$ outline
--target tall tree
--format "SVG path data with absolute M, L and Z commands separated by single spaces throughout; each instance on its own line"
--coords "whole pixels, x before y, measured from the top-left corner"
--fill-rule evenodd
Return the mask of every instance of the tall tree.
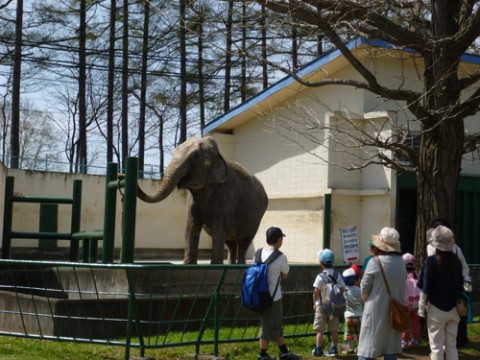
M 267 63 L 268 63 L 267 40 L 267 16 L 266 7 L 262 5 L 261 10 L 261 49 L 262 67 L 262 71 L 263 89 L 266 89 L 268 86 L 268 67 Z
M 140 174 L 143 176 L 145 160 L 145 114 L 147 98 L 147 81 L 148 61 L 149 39 L 150 6 L 150 1 L 144 1 L 144 19 L 142 53 L 141 75 L 140 96 L 140 108 L 138 126 L 138 166 Z
M 122 111 L 121 109 L 122 117 L 122 122 L 121 130 L 122 134 L 121 138 L 122 142 L 122 156 L 121 160 L 123 168 L 129 153 L 129 123 L 128 119 L 129 103 L 129 35 L 129 0 L 123 0 L 123 18 L 122 25 L 123 23 L 122 44 Z
M 86 30 L 87 26 L 86 21 L 86 15 L 87 11 L 86 0 L 80 0 L 79 5 L 80 6 L 79 13 L 79 52 L 78 56 L 79 60 L 78 85 L 79 117 L 79 135 L 77 143 L 77 166 L 80 169 L 76 172 L 86 173 L 87 171 L 86 167 L 87 161 L 87 120 L 86 97 L 86 83 L 87 79 L 86 68 Z
M 241 62 L 240 60 L 241 66 L 241 82 L 240 89 L 241 101 L 244 102 L 247 98 L 247 59 L 246 55 L 247 51 L 247 10 L 246 1 L 242 1 L 241 26 Z
M 179 13 L 180 27 L 179 31 L 180 39 L 180 101 L 179 105 L 180 115 L 180 134 L 179 143 L 185 142 L 187 137 L 187 51 L 186 38 L 187 34 L 186 23 L 186 16 L 187 0 L 179 0 Z
M 465 119 L 479 111 L 480 99 L 480 90 L 475 86 L 480 78 L 480 71 L 461 74 L 460 58 L 476 41 L 480 33 L 480 8 L 472 1 L 433 0 L 429 1 L 376 1 L 362 2 L 343 0 L 339 1 L 293 2 L 255 0 L 273 11 L 294 16 L 294 20 L 307 26 L 313 26 L 340 51 L 362 78 L 362 80 L 348 79 L 326 79 L 308 86 L 323 86 L 331 84 L 350 86 L 368 90 L 382 98 L 404 102 L 410 112 L 420 124 L 420 143 L 418 149 L 409 148 L 398 143 L 391 144 L 388 140 L 378 141 L 375 145 L 379 148 L 400 150 L 410 165 L 379 153 L 373 161 L 398 170 L 414 172 L 417 178 L 417 211 L 415 253 L 422 260 L 425 256 L 425 231 L 432 219 L 439 217 L 445 218 L 453 225 L 456 221 L 457 189 L 463 155 L 479 148 L 480 135 L 465 133 Z M 415 52 L 416 61 L 423 64 L 423 89 L 389 88 L 344 44 L 345 37 L 355 35 L 383 40 L 400 49 L 409 48 Z
M 199 1 L 197 12 L 198 14 L 197 18 L 198 22 L 197 27 L 197 39 L 198 56 L 197 60 L 198 64 L 198 84 L 199 102 L 200 122 L 200 126 L 203 127 L 205 123 L 205 90 L 204 67 L 204 60 L 203 56 L 204 50 L 204 31 L 205 13 L 205 9 L 203 5 L 203 1 Z
M 228 6 L 226 24 L 225 22 L 226 30 L 225 34 L 226 38 L 225 60 L 224 71 L 225 75 L 224 90 L 224 111 L 226 112 L 230 110 L 231 87 L 232 58 L 233 32 L 233 24 L 234 0 L 228 0 Z
M 10 166 L 13 168 L 18 168 L 20 152 L 19 136 L 20 120 L 20 95 L 22 55 L 23 29 L 23 0 L 17 0 L 16 20 L 15 27 L 15 48 L 14 52 L 13 75 L 12 104 L 11 129 L 10 136 L 10 143 L 11 159 Z
M 107 156 L 107 162 L 113 162 L 113 152 L 114 148 L 113 137 L 114 109 L 115 69 L 115 46 L 116 42 L 115 40 L 117 7 L 116 4 L 116 0 L 111 0 L 110 4 L 109 19 L 109 30 L 108 53 L 108 74 L 107 97 L 107 108 L 106 129 L 107 127 L 106 136 L 107 146 L 106 150 Z

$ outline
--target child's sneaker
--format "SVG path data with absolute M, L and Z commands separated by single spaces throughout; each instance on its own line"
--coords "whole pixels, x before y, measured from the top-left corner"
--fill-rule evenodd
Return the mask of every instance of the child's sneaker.
M 318 357 L 323 355 L 323 351 L 321 346 L 319 346 L 315 347 L 312 351 L 312 356 L 314 356 Z
M 403 340 L 402 339 L 401 344 L 402 349 L 406 349 L 409 345 L 407 341 Z
M 327 350 L 324 354 L 325 356 L 334 357 L 334 356 L 338 355 L 338 351 L 336 346 L 332 345 L 329 350 Z

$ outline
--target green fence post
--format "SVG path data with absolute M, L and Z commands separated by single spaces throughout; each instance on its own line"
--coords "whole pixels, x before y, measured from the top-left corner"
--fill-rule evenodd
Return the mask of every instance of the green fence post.
M 219 318 L 220 312 L 219 308 L 220 304 L 220 288 L 217 288 L 214 294 L 215 303 L 214 306 L 214 347 L 213 352 L 215 357 L 218 357 L 219 349 L 219 333 L 220 323 Z M 226 272 L 226 270 L 223 270 L 224 275 Z
M 117 180 L 118 168 L 118 163 L 107 163 L 105 199 L 104 210 L 103 242 L 102 259 L 103 263 L 113 263 L 114 257 L 115 221 L 116 223 L 116 210 L 117 188 L 109 186 L 109 182 Z
M 213 306 L 214 308 L 214 356 L 218 356 L 219 335 L 219 331 L 220 323 L 219 318 L 220 292 L 224 282 L 226 275 L 227 270 L 223 267 L 222 273 L 217 283 L 215 288 L 214 293 L 205 313 L 198 335 L 196 343 L 196 354 L 200 354 L 200 345 L 202 341 L 202 338 L 208 323 L 210 314 Z
M 138 164 L 137 158 L 133 157 L 128 157 L 126 161 L 126 165 L 124 185 L 124 199 L 122 220 L 123 228 L 121 260 L 122 263 L 134 263 L 135 232 L 136 218 L 136 197 L 137 186 Z
M 14 178 L 13 176 L 7 176 L 6 179 L 5 189 L 4 208 L 3 228 L 2 251 L 2 258 L 6 259 L 10 258 L 11 242 L 12 219 L 13 205 Z
M 77 179 L 73 181 L 72 207 L 71 216 L 71 235 L 80 231 L 81 208 L 82 188 L 82 180 Z M 79 244 L 79 240 L 71 238 L 70 251 L 70 261 L 74 262 L 78 261 Z
M 52 204 L 40 203 L 39 229 L 40 232 L 53 233 L 58 233 L 58 204 Z M 52 249 L 57 247 L 57 239 L 39 239 L 39 249 Z
M 135 287 L 135 283 L 131 271 L 134 271 L 134 269 L 125 268 L 126 273 L 129 291 L 128 306 L 127 325 L 126 330 L 126 341 L 125 356 L 125 360 L 130 360 L 130 354 L 131 342 L 133 327 L 132 329 L 132 324 L 135 316 L 136 328 L 137 334 L 139 339 L 140 357 L 143 358 L 145 354 L 145 345 L 141 329 L 141 325 L 139 316 L 138 311 L 138 306 L 136 300 Z

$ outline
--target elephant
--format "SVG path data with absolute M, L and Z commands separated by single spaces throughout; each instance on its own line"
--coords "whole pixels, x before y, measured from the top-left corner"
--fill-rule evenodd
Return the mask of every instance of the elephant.
M 190 192 L 190 201 L 185 232 L 184 264 L 197 264 L 199 240 L 202 227 L 212 239 L 211 264 L 224 264 L 224 248 L 227 244 L 229 256 L 228 260 L 230 264 L 245 264 L 247 251 L 257 231 L 268 204 L 268 198 L 262 183 L 247 169 L 239 163 L 225 160 L 219 151 L 217 143 L 213 137 L 207 136 L 202 138 L 192 137 L 174 149 L 171 162 L 167 168 L 158 190 L 149 195 L 143 192 L 141 188 L 137 187 L 137 195 L 139 199 L 149 203 L 159 202 L 166 198 L 175 188 L 186 189 Z

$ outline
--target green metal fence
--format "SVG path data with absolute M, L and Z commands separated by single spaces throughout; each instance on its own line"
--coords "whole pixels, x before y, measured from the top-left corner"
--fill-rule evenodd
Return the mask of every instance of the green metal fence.
M 240 302 L 240 289 L 246 265 L 185 265 L 163 264 L 94 264 L 0 260 L 0 335 L 4 335 L 48 340 L 80 342 L 121 346 L 125 347 L 125 359 L 129 359 L 131 350 L 136 349 L 142 357 L 148 349 L 194 345 L 197 354 L 201 354 L 202 346 L 208 344 L 213 347 L 213 354 L 218 357 L 219 345 L 224 343 L 257 341 L 260 324 L 258 314 L 244 308 Z M 283 285 L 285 325 L 285 337 L 315 336 L 311 326 L 313 319 L 311 284 L 319 270 L 318 265 L 292 265 L 288 281 Z

